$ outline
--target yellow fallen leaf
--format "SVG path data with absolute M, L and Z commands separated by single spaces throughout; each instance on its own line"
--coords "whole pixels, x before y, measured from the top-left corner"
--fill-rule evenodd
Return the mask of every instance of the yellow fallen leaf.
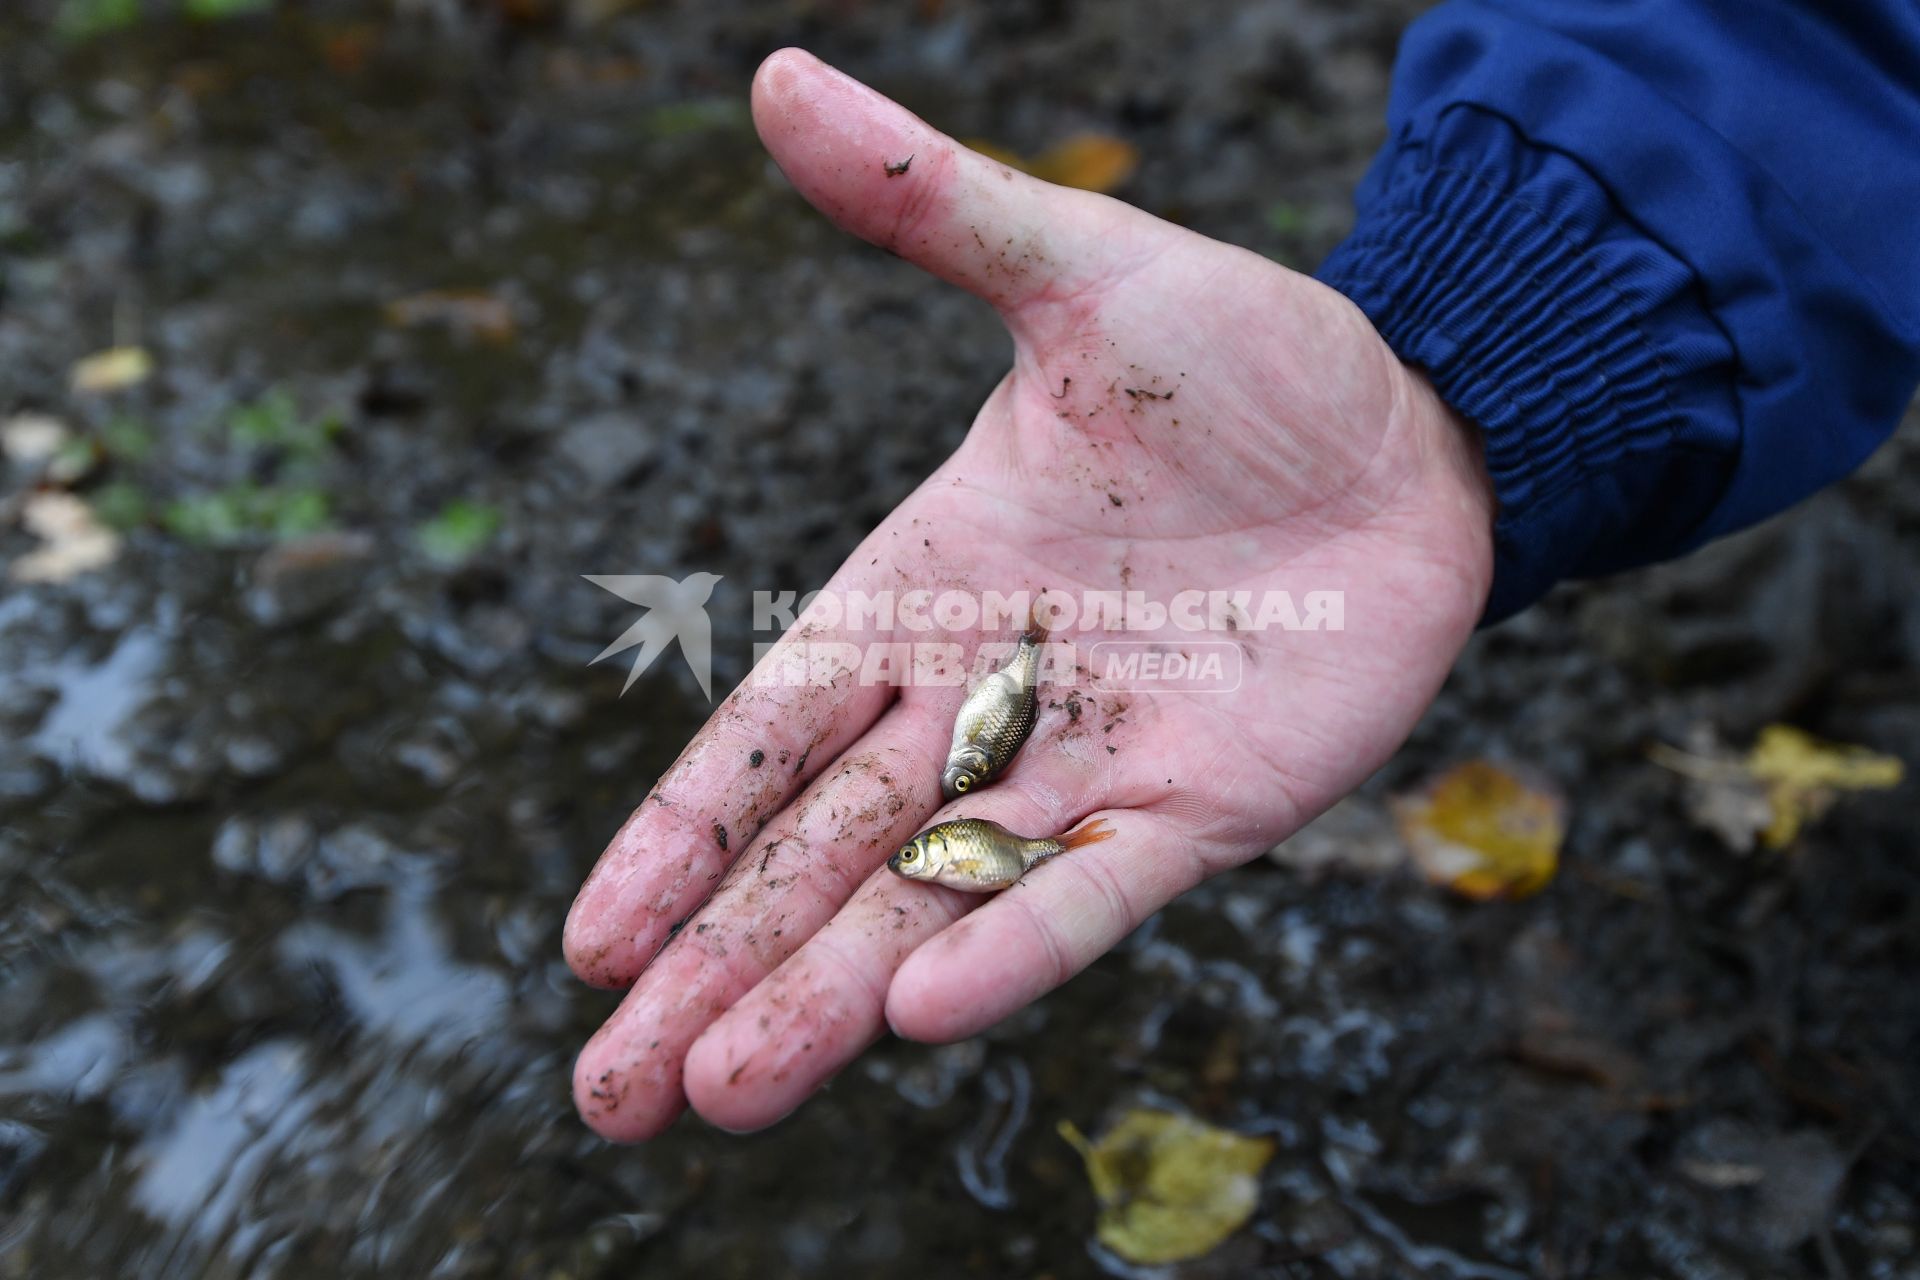
M 966 145 L 983 155 L 1052 183 L 1108 194 L 1123 185 L 1137 169 L 1139 160 L 1138 149 L 1121 139 L 1099 133 L 1084 133 L 1073 136 L 1031 158 L 984 140 L 969 140 Z
M 1219 1245 L 1251 1217 L 1260 1199 L 1258 1176 L 1273 1154 L 1274 1142 L 1211 1126 L 1185 1115 L 1153 1109 L 1133 1109 L 1095 1144 L 1068 1121 L 1061 1121 L 1058 1131 L 1080 1154 L 1101 1207 L 1096 1233 L 1100 1243 L 1124 1259 L 1149 1266 L 1201 1256 Z
M 1749 773 L 1766 786 L 1772 819 L 1760 838 L 1767 847 L 1780 850 L 1792 842 L 1804 824 L 1822 814 L 1842 792 L 1893 788 L 1903 780 L 1904 770 L 1901 760 L 1857 746 L 1822 741 L 1792 727 L 1776 724 L 1764 728 L 1744 763 Z
M 1417 793 L 1395 797 L 1391 805 L 1403 839 L 1428 878 L 1470 899 L 1525 898 L 1545 887 L 1555 875 L 1564 828 L 1564 804 L 1558 795 L 1530 784 L 1489 761 L 1475 759 L 1449 770 Z
M 1109 136 L 1089 133 L 1070 138 L 1033 158 L 1034 175 L 1057 184 L 1099 192 L 1111 192 L 1124 184 L 1137 168 L 1139 157 L 1137 149 L 1123 140 Z
M 153 372 L 153 359 L 145 349 L 137 346 L 118 346 L 85 357 L 74 364 L 70 372 L 70 385 L 74 392 L 84 394 L 103 394 L 127 389 L 146 381 Z
M 1695 750 L 1682 750 L 1658 742 L 1648 749 L 1651 760 L 1687 779 L 1689 815 L 1739 853 L 1750 853 L 1756 840 L 1775 851 L 1789 847 L 1806 824 L 1827 811 L 1842 792 L 1892 788 L 1904 780 L 1903 762 L 1858 746 L 1823 741 L 1792 727 L 1778 724 L 1764 728 L 1744 758 L 1718 746 L 1710 734 L 1701 734 Z

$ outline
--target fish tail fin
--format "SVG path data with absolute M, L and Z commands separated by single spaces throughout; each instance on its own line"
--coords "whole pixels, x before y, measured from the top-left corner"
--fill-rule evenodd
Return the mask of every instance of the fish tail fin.
M 1037 600 L 1030 608 L 1027 622 L 1022 638 L 1035 645 L 1045 645 L 1050 637 L 1050 631 L 1040 617 Z
M 1063 852 L 1109 839 L 1116 834 L 1113 829 L 1105 819 L 1097 819 L 1061 836 L 1057 840 Z

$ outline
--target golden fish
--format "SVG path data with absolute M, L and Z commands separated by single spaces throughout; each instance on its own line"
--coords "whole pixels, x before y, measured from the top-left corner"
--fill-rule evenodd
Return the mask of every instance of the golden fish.
M 982 680 L 966 698 L 957 715 L 941 784 L 943 797 L 950 801 L 986 783 L 1010 762 L 1033 729 L 1037 715 L 1037 691 L 1041 655 L 1048 634 L 1037 618 L 1031 618 L 1012 658 L 999 670 Z
M 984 819 L 962 818 L 940 823 L 914 837 L 888 860 L 887 867 L 907 879 L 928 881 L 964 891 L 989 893 L 1014 885 L 1031 866 L 1063 852 L 1110 838 L 1114 833 L 1104 820 L 1096 820 L 1057 838 L 1028 839 L 1015 834 L 999 824 Z

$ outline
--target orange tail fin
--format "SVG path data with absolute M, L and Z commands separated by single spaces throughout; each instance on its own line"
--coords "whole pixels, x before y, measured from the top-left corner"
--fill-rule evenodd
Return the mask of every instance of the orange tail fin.
M 1043 645 L 1048 642 L 1050 633 L 1048 628 L 1040 619 L 1037 600 L 1030 608 L 1028 622 L 1022 638 L 1036 645 Z
M 1095 843 L 1111 838 L 1115 833 L 1105 819 L 1098 819 L 1057 838 L 1063 851 L 1071 850 L 1088 844 Z

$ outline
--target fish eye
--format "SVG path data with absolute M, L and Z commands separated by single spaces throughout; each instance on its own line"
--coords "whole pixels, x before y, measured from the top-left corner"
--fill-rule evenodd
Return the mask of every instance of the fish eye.
M 956 791 L 965 792 L 970 788 L 972 781 L 971 777 L 965 774 L 961 774 L 955 779 L 954 786 Z
M 918 851 L 914 848 L 910 846 L 905 848 L 901 851 L 900 856 L 902 862 L 911 862 L 917 859 L 918 855 Z

